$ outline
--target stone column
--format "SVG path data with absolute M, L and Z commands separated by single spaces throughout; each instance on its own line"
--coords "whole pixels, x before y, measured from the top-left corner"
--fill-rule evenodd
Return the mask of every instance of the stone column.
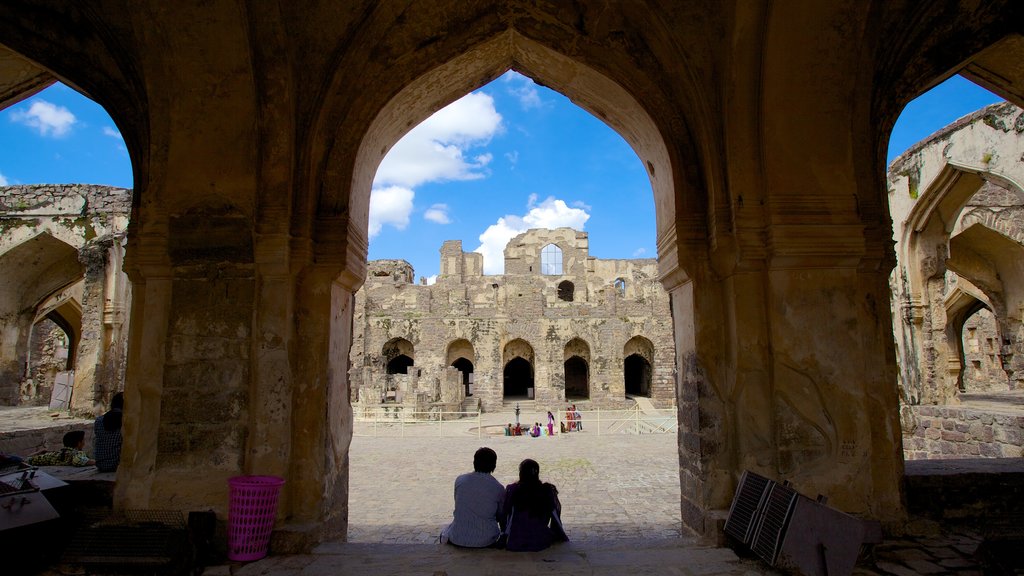
M 289 463 L 287 491 L 289 495 L 292 527 L 284 529 L 293 533 L 290 549 L 302 549 L 324 538 L 345 538 L 347 531 L 348 505 L 348 452 L 352 434 L 352 412 L 349 400 L 348 374 L 354 294 L 359 284 L 352 275 L 342 274 L 339 265 L 310 265 L 300 276 L 294 314 L 297 324 L 297 346 L 293 347 L 294 377 L 291 389 L 291 458 Z
M 128 339 L 128 354 L 124 389 L 125 404 L 122 453 L 115 486 L 114 502 L 116 509 L 151 508 L 151 496 L 160 445 L 160 423 L 162 403 L 165 353 L 172 289 L 172 274 L 164 254 L 156 247 L 143 251 L 140 246 L 135 256 L 129 259 L 127 269 L 132 285 L 132 297 Z
M 82 302 L 81 332 L 76 354 L 74 386 L 71 398 L 71 411 L 83 415 L 95 415 L 106 410 L 102 402 L 105 390 L 115 387 L 120 383 L 106 381 L 107 373 L 104 369 L 107 335 L 104 320 L 106 285 L 110 263 L 108 259 L 110 249 L 114 241 L 113 236 L 92 241 L 79 249 L 79 259 L 84 269 L 84 282 Z

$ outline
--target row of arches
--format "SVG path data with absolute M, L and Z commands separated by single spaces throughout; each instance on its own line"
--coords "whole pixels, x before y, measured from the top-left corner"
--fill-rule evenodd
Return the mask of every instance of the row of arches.
M 506 399 L 529 398 L 535 388 L 535 372 L 536 360 L 533 346 L 523 339 L 516 338 L 504 345 L 502 356 L 502 396 Z M 650 340 L 642 336 L 634 336 L 623 345 L 623 376 L 626 395 L 650 397 L 653 372 L 654 346 Z M 573 338 L 566 343 L 563 349 L 562 376 L 564 380 L 564 392 L 566 400 L 585 400 L 590 398 L 590 376 L 591 355 L 589 343 L 580 338 Z M 476 355 L 472 343 L 465 339 L 457 339 L 447 345 L 445 365 L 453 367 L 461 372 L 466 396 L 472 396 Z M 382 348 L 381 354 L 386 374 L 407 374 L 415 364 L 415 347 L 408 339 L 398 337 L 388 340 Z

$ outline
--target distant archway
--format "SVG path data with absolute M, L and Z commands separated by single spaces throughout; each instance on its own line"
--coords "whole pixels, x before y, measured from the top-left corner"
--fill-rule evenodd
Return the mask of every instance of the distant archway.
M 635 336 L 627 342 L 624 348 L 624 362 L 623 367 L 625 390 L 626 395 L 650 397 L 651 393 L 653 350 L 653 344 L 647 339 L 641 336 Z
M 474 367 L 472 362 L 465 358 L 461 357 L 451 364 L 451 366 L 459 370 L 462 375 L 462 381 L 466 396 L 472 396 L 473 389 L 472 388 Z
M 462 374 L 462 380 L 466 396 L 473 396 L 474 368 L 474 364 L 476 360 L 475 350 L 471 342 L 463 338 L 459 338 L 449 343 L 446 355 L 446 364 L 459 370 Z
M 414 365 L 414 348 L 411 342 L 403 338 L 393 338 L 386 343 L 382 349 L 382 356 L 384 360 L 386 369 L 386 374 L 408 374 L 408 368 Z
M 530 390 L 534 389 L 534 383 L 533 368 L 532 364 L 523 358 L 517 357 L 508 362 L 505 366 L 503 373 L 503 397 L 507 399 L 514 398 L 527 398 Z
M 574 356 L 564 361 L 565 389 L 566 400 L 584 400 L 589 399 L 589 370 L 588 363 L 583 359 L 578 356 Z

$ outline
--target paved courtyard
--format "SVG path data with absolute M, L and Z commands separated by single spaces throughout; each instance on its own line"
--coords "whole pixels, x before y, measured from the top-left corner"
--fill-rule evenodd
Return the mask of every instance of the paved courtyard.
M 472 455 L 480 446 L 489 446 L 498 453 L 498 465 L 494 475 L 503 485 L 517 480 L 519 461 L 530 457 L 540 463 L 541 479 L 556 484 L 563 507 L 563 521 L 572 541 L 589 541 L 627 538 L 660 539 L 681 537 L 677 434 L 601 434 L 587 430 L 548 437 L 476 436 L 475 420 L 459 434 L 446 431 L 446 437 L 364 437 L 358 423 L 350 454 L 350 493 L 349 542 L 364 543 L 427 543 L 436 541 L 440 530 L 452 519 L 453 483 L 457 475 L 472 470 Z M 497 415 L 483 424 L 499 425 L 506 416 Z M 536 420 L 531 414 L 523 422 Z

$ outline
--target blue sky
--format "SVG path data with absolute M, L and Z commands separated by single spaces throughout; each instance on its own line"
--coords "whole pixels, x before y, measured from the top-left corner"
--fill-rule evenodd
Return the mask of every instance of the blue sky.
M 501 273 L 501 250 L 511 237 L 531 227 L 571 226 L 589 232 L 591 255 L 601 258 L 656 257 L 652 191 L 641 161 L 618 134 L 558 93 L 539 86 L 521 75 L 509 73 L 436 113 L 397 143 L 379 167 L 371 201 L 370 258 L 401 258 L 413 263 L 417 276 L 432 277 L 439 269 L 439 248 L 446 239 L 462 240 L 464 250 L 483 252 L 486 273 Z M 89 183 L 128 187 L 132 185 L 130 160 L 116 127 L 101 107 L 64 85 L 58 84 L 0 112 L 0 184 Z M 1001 99 L 957 75 L 909 104 L 892 131 L 888 160 L 957 118 Z

